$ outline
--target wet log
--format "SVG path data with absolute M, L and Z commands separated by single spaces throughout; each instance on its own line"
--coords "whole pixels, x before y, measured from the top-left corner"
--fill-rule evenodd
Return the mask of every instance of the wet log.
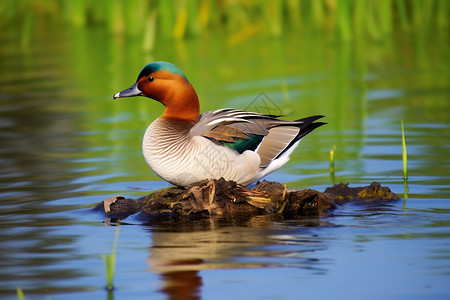
M 291 217 L 319 217 L 332 211 L 338 206 L 350 201 L 365 204 L 381 204 L 399 199 L 397 195 L 391 192 L 389 188 L 383 187 L 378 183 L 374 182 L 369 186 L 352 188 L 347 184 L 340 183 L 328 188 L 323 193 L 312 189 L 288 190 L 286 186 L 276 182 L 262 181 L 250 190 L 231 181 L 227 181 L 223 179 L 215 180 L 210 179 L 201 181 L 188 187 L 172 187 L 156 191 L 146 196 L 135 200 L 119 196 L 106 199 L 96 206 L 96 210 L 104 212 L 109 220 L 118 221 L 135 214 L 141 221 L 168 220 L 182 221 L 213 216 L 248 218 L 252 216 L 264 214 L 273 214 Z

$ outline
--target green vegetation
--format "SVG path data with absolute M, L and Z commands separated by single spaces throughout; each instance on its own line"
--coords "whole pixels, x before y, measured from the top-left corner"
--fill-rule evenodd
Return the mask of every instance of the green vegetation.
M 16 288 L 18 300 L 25 300 L 24 294 L 21 288 L 18 287 L 17 290 Z
M 331 150 L 330 151 L 330 173 L 333 173 L 334 175 L 334 167 L 335 157 L 336 145 L 333 145 L 333 149 Z
M 123 36 L 142 37 L 144 48 L 152 48 L 155 36 L 178 40 L 200 35 L 210 32 L 223 32 L 231 34 L 230 42 L 235 43 L 257 33 L 279 36 L 291 29 L 305 28 L 324 33 L 337 32 L 342 39 L 348 40 L 358 36 L 367 36 L 374 39 L 380 39 L 392 33 L 396 24 L 403 30 L 423 28 L 428 31 L 433 27 L 448 28 L 449 23 L 450 3 L 446 0 L 358 0 L 286 0 L 274 1 L 260 0 L 248 1 L 186 0 L 169 1 L 155 0 L 65 0 L 61 1 L 53 0 L 42 1 L 30 0 L 3 0 L 0 4 L 0 29 L 13 24 L 21 26 L 23 43 L 29 40 L 32 27 L 43 24 L 57 24 L 77 28 L 96 26 L 104 26 L 111 34 Z
M 404 131 L 404 127 L 403 120 L 401 120 L 402 138 L 402 151 L 403 169 L 403 176 L 404 180 L 407 180 L 408 176 L 407 175 L 407 155 L 405 139 Z
M 407 180 L 408 179 L 407 172 L 407 155 L 405 139 L 404 128 L 403 120 L 401 120 L 402 138 L 402 150 L 403 170 L 403 180 L 405 191 L 404 196 L 405 201 L 404 203 L 404 207 L 406 204 L 406 200 L 408 197 L 409 190 Z
M 336 145 L 333 145 L 333 149 L 331 150 L 330 151 L 330 175 L 332 179 L 332 183 L 334 184 L 335 172 L 335 166 L 334 168 L 335 163 L 335 159 Z
M 119 226 L 117 226 L 115 231 L 115 235 L 112 247 L 112 251 L 110 255 L 102 254 L 102 258 L 104 263 L 105 271 L 107 282 L 106 288 L 110 291 L 113 290 L 113 285 L 114 275 L 116 256 L 116 251 L 118 239 L 119 231 Z
M 404 199 L 403 208 L 407 207 L 406 206 L 406 201 L 408 198 L 409 190 L 408 183 L 406 179 L 405 178 L 403 182 L 404 184 Z

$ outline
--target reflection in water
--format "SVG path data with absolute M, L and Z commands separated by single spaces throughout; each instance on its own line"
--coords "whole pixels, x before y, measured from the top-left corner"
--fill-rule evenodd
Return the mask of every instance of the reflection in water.
M 314 271 L 319 273 L 326 272 L 319 259 L 312 258 L 309 254 L 326 248 L 323 243 L 307 232 L 310 230 L 304 226 L 304 235 L 300 235 L 297 227 L 295 235 L 289 235 L 289 228 L 275 228 L 269 216 L 257 216 L 247 221 L 243 221 L 238 224 L 217 219 L 201 220 L 178 225 L 159 227 L 152 229 L 152 243 L 148 260 L 149 270 L 161 275 L 162 285 L 161 291 L 168 295 L 170 299 L 197 299 L 201 291 L 202 279 L 199 270 L 224 269 L 260 268 L 269 267 L 294 266 Z M 311 226 L 321 226 L 320 221 L 299 221 L 296 225 Z M 278 249 L 277 245 L 284 245 Z M 289 251 L 292 247 L 296 250 Z
M 163 273 L 161 277 L 163 284 L 161 291 L 168 296 L 168 299 L 177 299 L 181 300 L 186 299 L 201 299 L 200 295 L 202 283 L 202 279 L 198 271 L 174 271 L 172 272 Z M 195 264 L 202 263 L 197 261 L 192 262 L 188 261 L 183 261 L 179 263 L 186 264 Z
M 71 160 L 80 153 L 82 147 L 77 140 L 77 110 L 69 96 L 73 84 L 63 75 L 64 63 L 56 53 L 61 49 L 49 41 L 49 49 L 45 52 L 41 51 L 22 53 L 13 48 L 3 45 L 0 50 L 0 129 L 0 200 L 0 262 L 0 295 L 15 288 L 19 282 L 25 293 L 47 291 L 50 287 L 55 291 L 84 289 L 83 284 L 76 283 L 69 287 L 53 286 L 53 280 L 75 279 L 82 276 L 82 272 L 70 266 L 70 260 L 77 257 L 77 252 L 73 245 L 76 240 L 76 233 L 67 229 L 73 224 L 72 219 L 60 213 L 77 207 L 75 202 L 64 205 L 50 200 L 71 196 L 71 191 L 80 186 L 71 182 L 77 175 L 70 171 L 73 167 Z M 58 265 L 58 268 L 48 267 Z
M 409 190 L 408 183 L 408 179 L 406 178 L 403 179 L 404 189 L 404 202 L 403 207 L 407 206 L 406 205 L 406 204 L 408 197 Z

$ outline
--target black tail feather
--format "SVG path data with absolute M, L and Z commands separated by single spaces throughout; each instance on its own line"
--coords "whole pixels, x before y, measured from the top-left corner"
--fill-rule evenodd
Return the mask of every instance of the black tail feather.
M 296 122 L 303 122 L 301 123 L 303 124 L 299 125 L 300 130 L 298 134 L 289 144 L 283 151 L 279 153 L 275 159 L 279 158 L 281 156 L 298 141 L 311 132 L 317 128 L 328 123 L 323 122 L 313 122 L 319 119 L 325 117 L 321 115 L 315 115 L 317 116 L 312 116 L 296 120 Z

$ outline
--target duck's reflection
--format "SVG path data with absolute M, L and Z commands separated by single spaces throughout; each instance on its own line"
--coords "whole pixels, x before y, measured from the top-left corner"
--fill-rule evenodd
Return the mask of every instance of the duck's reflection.
M 192 270 L 187 270 L 185 271 L 179 271 L 169 272 L 161 274 L 163 285 L 161 289 L 162 292 L 168 295 L 168 299 L 200 299 L 200 289 L 202 285 L 202 279 L 198 271 Z M 190 262 L 186 261 L 181 263 L 195 263 L 196 262 Z M 197 263 L 201 263 L 200 259 Z
M 295 226 L 295 236 L 291 235 L 292 229 L 277 227 L 273 221 L 267 216 L 258 216 L 244 222 L 217 220 L 199 220 L 181 224 L 160 225 L 151 227 L 152 237 L 152 243 L 148 260 L 150 270 L 161 275 L 162 283 L 161 291 L 167 295 L 169 299 L 200 299 L 202 279 L 198 271 L 210 269 L 251 268 L 278 266 L 288 264 L 292 267 L 292 262 L 280 262 L 286 257 L 292 257 L 293 252 L 297 257 L 294 265 L 310 269 L 314 268 L 318 261 L 310 258 L 299 258 L 300 253 L 315 251 L 319 248 L 323 248 L 322 243 L 309 232 L 311 226 L 320 226 L 319 221 L 305 223 L 300 227 Z M 277 250 L 269 249 L 272 245 L 284 245 Z M 305 230 L 305 236 L 299 237 L 299 228 Z M 299 246 L 292 249 L 293 244 Z

